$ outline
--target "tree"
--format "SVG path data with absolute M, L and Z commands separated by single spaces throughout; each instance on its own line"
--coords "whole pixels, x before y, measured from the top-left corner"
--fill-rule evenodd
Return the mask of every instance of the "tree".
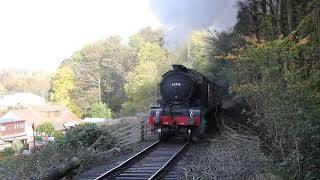
M 90 109 L 88 113 L 89 118 L 90 117 L 97 118 L 110 118 L 112 117 L 112 113 L 110 108 L 105 104 L 101 102 L 97 102 L 93 104 Z
M 4 92 L 6 91 L 4 90 L 6 90 L 4 86 L 0 83 L 0 94 Z
M 117 36 L 112 36 L 87 45 L 79 51 L 74 53 L 71 57 L 63 61 L 59 69 L 70 69 L 73 75 L 73 87 L 68 92 L 58 93 L 58 86 L 52 82 L 51 91 L 53 92 L 52 99 L 56 102 L 61 102 L 68 105 L 71 109 L 79 115 L 88 114 L 89 110 L 94 103 L 100 101 L 106 104 L 115 114 L 119 113 L 123 103 L 127 100 L 126 94 L 123 85 L 127 83 L 129 72 L 132 72 L 138 63 L 140 49 L 147 43 L 157 44 L 161 48 L 164 44 L 163 38 L 165 33 L 160 29 L 153 29 L 150 27 L 146 27 L 139 32 L 131 36 L 127 44 L 122 41 L 121 37 Z M 61 76 L 55 79 L 63 78 Z
M 51 135 L 54 131 L 54 127 L 52 123 L 48 122 L 43 122 L 45 123 L 40 124 L 36 129 L 37 132 L 41 132 L 47 134 L 47 135 Z
M 73 89 L 74 89 L 75 85 L 75 81 L 73 72 L 68 68 L 66 67 L 62 67 L 64 68 L 59 68 L 57 72 L 53 77 L 51 81 L 52 93 L 51 97 L 52 101 L 56 102 L 61 103 L 69 107 L 70 107 L 72 103 L 71 101 L 70 94 Z
M 277 19 L 276 17 L 277 21 L 277 24 L 278 34 L 281 34 L 282 32 L 282 16 L 283 12 L 282 7 L 282 0 L 277 0 Z
M 162 29 L 152 29 L 152 27 L 147 27 L 143 29 L 138 33 L 139 36 L 143 38 L 146 43 L 148 42 L 151 43 L 155 43 L 159 45 L 159 46 L 163 46 L 164 44 L 164 33 Z
M 146 111 L 149 106 L 152 102 L 155 102 L 156 96 L 158 89 L 158 84 L 161 78 L 161 76 L 165 71 L 169 69 L 169 65 L 166 57 L 166 53 L 164 49 L 156 43 L 145 43 L 141 48 L 138 54 L 138 64 L 134 69 L 129 75 L 127 79 L 127 83 L 126 83 L 124 88 L 128 99 L 128 101 L 123 104 L 124 111 L 132 113 L 139 111 Z
M 126 83 L 126 79 L 128 72 L 132 71 L 135 66 L 137 61 L 135 55 L 134 49 L 132 49 L 126 45 L 122 43 L 121 37 L 111 37 L 106 39 L 104 45 L 105 51 L 102 58 L 101 65 L 102 88 L 103 90 L 102 99 L 112 110 L 114 112 L 118 113 L 120 110 L 123 103 L 126 99 L 124 89 L 124 84 Z
M 318 127 L 319 127 L 319 112 L 320 106 L 319 85 L 320 69 L 319 58 L 320 36 L 319 31 L 320 13 L 320 0 L 294 0 L 247 0 L 241 1 L 238 13 L 238 21 L 233 32 L 231 32 L 232 42 L 230 47 L 220 53 L 221 48 L 225 41 L 219 37 L 211 39 L 210 43 L 214 51 L 211 56 L 220 56 L 220 58 L 211 58 L 215 61 L 221 58 L 231 65 L 228 71 L 236 80 L 232 87 L 232 91 L 239 93 L 247 100 L 251 107 L 249 126 L 258 129 L 269 149 L 270 154 L 269 158 L 276 162 L 277 172 L 287 178 L 296 179 L 316 179 L 320 173 L 319 165 L 320 153 L 320 148 L 315 145 L 320 143 Z M 257 25 L 258 31 L 253 30 Z
M 209 72 L 208 67 L 210 63 L 209 60 L 209 53 L 208 48 L 209 50 L 209 45 L 207 42 L 209 35 L 208 31 L 194 31 L 192 34 L 189 44 L 189 57 L 190 67 L 206 75 L 207 77 L 212 78 L 212 76 Z
M 0 93 L 3 92 L 9 93 L 24 92 L 30 92 L 35 94 L 42 95 L 45 90 L 45 92 L 49 89 L 50 85 L 49 81 L 50 77 L 50 73 L 43 71 L 17 70 L 6 70 L 8 71 L 0 72 Z

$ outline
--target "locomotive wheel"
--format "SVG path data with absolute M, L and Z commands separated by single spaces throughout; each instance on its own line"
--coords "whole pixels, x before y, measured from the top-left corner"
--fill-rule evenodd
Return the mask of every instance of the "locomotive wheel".
M 159 140 L 162 141 L 167 141 L 169 137 L 169 133 L 168 128 L 162 127 L 161 126 L 159 133 Z
M 200 128 L 192 128 L 191 130 L 190 141 L 194 142 L 198 142 L 200 134 Z
M 192 129 L 188 129 L 186 139 L 188 141 L 190 141 L 192 137 Z

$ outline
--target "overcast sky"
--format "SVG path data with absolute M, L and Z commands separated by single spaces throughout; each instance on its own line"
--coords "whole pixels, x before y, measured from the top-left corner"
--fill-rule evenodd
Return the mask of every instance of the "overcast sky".
M 199 18 L 191 19 L 189 23 L 186 19 L 194 16 L 188 16 L 183 13 L 185 9 L 179 9 L 178 13 L 174 16 L 175 8 L 169 8 L 172 1 L 152 0 L 119 0 L 0 0 L 0 68 L 7 67 L 35 69 L 53 70 L 58 67 L 61 61 L 71 56 L 73 52 L 79 50 L 86 44 L 111 35 L 120 35 L 124 38 L 136 32 L 140 29 L 147 26 L 171 28 L 176 26 L 174 21 L 168 21 L 168 15 L 177 19 L 183 15 L 185 21 L 185 25 L 191 30 L 194 20 L 201 21 L 202 18 L 205 23 L 201 28 L 205 27 L 209 23 L 214 24 L 216 29 L 227 27 L 233 24 L 235 20 L 235 11 L 221 15 L 221 13 L 231 8 L 236 9 L 229 3 L 220 3 L 228 1 L 233 2 L 236 0 L 210 0 L 212 2 L 219 2 L 211 11 L 224 10 L 216 13 L 209 13 L 211 16 L 205 19 L 206 14 L 201 14 L 202 11 L 191 11 L 187 4 L 181 7 L 186 8 L 185 12 L 195 12 L 200 13 Z M 215 17 L 215 14 L 220 17 L 228 16 L 232 18 L 216 18 L 214 22 L 210 17 Z M 196 2 L 208 3 L 208 0 L 200 0 Z M 190 2 L 186 1 L 176 0 L 177 3 Z M 211 7 L 215 3 L 210 3 Z M 173 7 L 178 7 L 176 3 Z M 206 12 L 211 10 L 207 8 Z

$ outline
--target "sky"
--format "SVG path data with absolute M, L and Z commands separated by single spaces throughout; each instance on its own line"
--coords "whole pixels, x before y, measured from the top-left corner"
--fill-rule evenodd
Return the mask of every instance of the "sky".
M 188 1 L 176 0 L 88 0 L 0 0 L 0 68 L 7 68 L 47 70 L 52 71 L 56 69 L 63 60 L 71 56 L 75 51 L 79 50 L 85 45 L 111 35 L 120 35 L 125 39 L 130 35 L 137 32 L 146 26 L 159 27 L 172 31 L 173 36 L 178 31 L 184 31 L 187 33 L 193 29 L 206 28 L 208 24 L 213 25 L 217 29 L 231 26 L 235 20 L 235 14 L 229 13 L 220 14 L 226 10 L 232 8 L 235 13 L 235 7 L 233 5 L 235 0 L 190 0 Z M 190 2 L 194 1 L 201 2 L 196 11 L 192 10 L 195 5 Z M 214 6 L 211 2 L 217 2 L 217 7 L 211 9 L 205 8 L 209 5 Z M 200 26 L 193 24 L 197 21 L 205 22 Z M 183 8 L 178 10 L 173 7 L 178 7 L 182 2 Z M 198 18 L 190 18 L 192 13 L 195 15 L 199 14 Z M 180 21 L 169 21 L 170 18 Z M 211 13 L 212 10 L 217 13 Z M 226 16 L 231 18 L 224 18 Z

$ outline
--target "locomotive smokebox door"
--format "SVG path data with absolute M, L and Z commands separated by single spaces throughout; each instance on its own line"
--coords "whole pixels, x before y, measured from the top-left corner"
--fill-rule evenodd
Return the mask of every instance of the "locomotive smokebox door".
M 192 78 L 185 74 L 178 72 L 173 71 L 173 72 L 164 76 L 160 85 L 160 90 L 163 100 L 168 104 L 180 104 L 184 103 L 190 99 L 192 95 L 193 89 L 193 82 Z

